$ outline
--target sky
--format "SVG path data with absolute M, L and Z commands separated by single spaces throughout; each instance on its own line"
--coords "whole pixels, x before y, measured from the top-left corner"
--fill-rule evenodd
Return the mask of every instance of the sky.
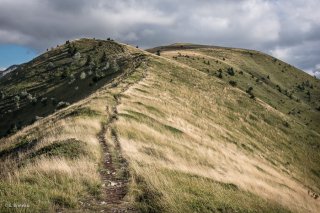
M 72 39 L 83 37 L 100 38 L 104 39 L 110 37 L 118 41 L 135 45 L 145 48 L 169 44 L 177 42 L 185 42 L 252 49 L 259 50 L 283 60 L 313 75 L 320 77 L 320 15 L 319 11 L 320 5 L 320 0 L 167 0 L 41 0 L 0 0 L 0 69 L 6 67 L 10 64 L 22 63 L 43 52 L 48 48 Z

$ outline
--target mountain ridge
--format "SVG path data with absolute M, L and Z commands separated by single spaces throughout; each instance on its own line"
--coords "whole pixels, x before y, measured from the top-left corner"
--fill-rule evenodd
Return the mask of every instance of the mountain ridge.
M 24 69 L 43 74 L 56 73 L 56 76 L 48 77 L 48 81 L 59 82 L 56 98 L 70 88 L 78 99 L 60 99 L 70 103 L 58 107 L 58 102 L 51 111 L 33 123 L 0 139 L 0 154 L 1 166 L 0 199 L 8 203 L 25 202 L 31 207 L 27 210 L 35 212 L 46 212 L 83 210 L 87 211 L 170 212 L 271 212 L 315 212 L 319 209 L 320 171 L 319 159 L 320 137 L 318 104 L 320 81 L 285 63 L 268 55 L 249 50 L 202 46 L 166 48 L 155 48 L 149 53 L 134 47 L 109 41 L 86 39 L 81 39 L 58 46 L 63 50 L 59 54 L 49 51 L 47 58 L 40 56 Z M 34 93 L 22 83 L 31 81 L 36 75 L 25 76 L 19 88 L 11 86 L 9 78 L 21 78 L 21 70 L 17 70 L 5 78 L 7 87 L 1 87 L 11 99 L 25 90 L 34 97 Z M 99 76 L 108 61 L 111 65 L 114 58 L 118 66 L 117 74 L 108 78 L 108 73 L 113 72 L 114 68 L 105 72 L 105 76 Z M 22 111 L 35 107 L 40 110 L 39 97 L 49 95 L 37 95 L 36 105 L 20 103 Z M 63 71 L 60 67 L 71 67 L 74 74 L 74 81 L 68 76 L 62 80 Z M 97 69 L 89 76 L 90 66 L 92 61 Z M 7 204 L 0 203 L 1 211 L 8 212 Z M 46 70 L 50 62 L 54 63 L 55 67 Z M 71 64 L 79 57 L 80 52 L 79 64 Z M 92 81 L 98 76 L 103 77 L 97 82 Z M 86 79 L 80 78 L 84 71 Z M 0 102 L 1 111 L 4 102 Z

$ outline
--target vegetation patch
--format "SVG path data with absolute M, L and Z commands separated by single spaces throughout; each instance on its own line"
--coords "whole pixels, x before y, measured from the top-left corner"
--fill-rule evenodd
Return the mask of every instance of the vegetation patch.
M 73 159 L 78 158 L 82 155 L 87 155 L 88 153 L 86 150 L 86 144 L 85 142 L 74 139 L 68 139 L 64 141 L 56 141 L 49 145 L 42 148 L 35 152 L 30 155 L 30 158 L 41 157 L 39 156 L 58 157 L 63 157 Z
M 0 158 L 2 158 L 10 156 L 16 156 L 20 153 L 18 152 L 23 152 L 34 147 L 37 143 L 37 140 L 35 139 L 30 140 L 25 137 L 24 137 L 20 139 L 19 142 L 15 144 L 10 147 L 0 151 Z
M 83 108 L 79 108 L 74 110 L 68 114 L 66 115 L 69 116 L 76 117 L 80 116 L 89 117 L 93 117 L 100 116 L 101 114 L 101 113 L 95 110 L 93 110 L 88 107 L 81 107 Z

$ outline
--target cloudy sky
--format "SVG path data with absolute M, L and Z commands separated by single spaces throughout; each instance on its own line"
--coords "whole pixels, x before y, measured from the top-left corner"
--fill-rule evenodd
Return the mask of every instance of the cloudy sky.
M 314 0 L 165 0 L 16 0 L 0 0 L 0 68 L 6 67 L 11 64 L 24 62 L 39 54 L 49 47 L 64 43 L 65 40 L 82 37 L 106 38 L 111 37 L 119 41 L 139 46 L 144 48 L 180 42 L 187 42 L 254 49 L 262 51 L 284 60 L 313 75 L 320 76 L 320 0 Z

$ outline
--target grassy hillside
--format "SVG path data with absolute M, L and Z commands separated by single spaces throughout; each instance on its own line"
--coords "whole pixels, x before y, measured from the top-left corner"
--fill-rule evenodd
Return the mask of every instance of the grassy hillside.
M 5 138 L 0 140 L 1 177 L 0 186 L 0 212 L 13 212 L 74 211 L 81 210 L 89 211 L 166 212 L 318 212 L 320 208 L 320 199 L 315 199 L 320 190 L 320 146 L 319 81 L 287 64 L 264 54 L 254 51 L 206 46 L 180 44 L 148 50 L 154 53 L 160 50 L 160 57 L 138 49 L 108 41 L 80 40 L 73 44 L 85 47 L 102 42 L 101 52 L 109 50 L 111 44 L 119 47 L 121 53 L 109 53 L 110 57 L 120 55 L 125 58 L 116 75 L 109 78 L 83 95 L 78 93 L 79 99 L 69 99 L 74 103 Z M 14 90 L 13 81 L 20 80 L 12 75 L 3 88 L 7 94 Z M 27 204 L 28 208 L 10 208 L 14 204 Z M 78 87 L 91 88 L 85 84 Z M 27 76 L 26 81 L 33 80 Z
M 22 65 L 12 72 L 0 79 L 0 137 L 14 132 L 42 117 L 46 116 L 58 109 L 67 106 L 72 103 L 81 100 L 120 74 L 131 66 L 133 60 L 140 56 L 129 57 L 124 48 L 115 42 L 98 40 L 81 39 L 73 42 L 66 42 L 66 44 L 59 46 L 41 55 L 28 63 Z

